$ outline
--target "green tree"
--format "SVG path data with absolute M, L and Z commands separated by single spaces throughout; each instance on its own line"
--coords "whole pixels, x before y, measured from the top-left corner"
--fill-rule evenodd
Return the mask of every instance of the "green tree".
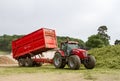
M 91 49 L 92 48 L 99 48 L 104 46 L 104 43 L 101 39 L 99 35 L 91 35 L 88 39 L 88 41 L 86 43 L 87 48 Z
M 120 45 L 120 40 L 115 40 L 115 44 L 114 42 L 115 45 Z
M 106 31 L 107 33 L 107 27 L 105 26 L 100 26 L 98 29 L 98 34 L 105 34 Z
M 11 51 L 11 42 L 14 40 L 19 38 L 23 36 L 24 35 L 14 35 L 12 36 L 4 34 L 3 36 L 0 36 L 0 50 L 3 51 Z
M 105 26 L 100 26 L 98 29 L 98 35 L 102 36 L 100 37 L 107 40 L 110 40 L 110 37 L 107 33 L 108 28 Z
M 101 40 L 103 41 L 105 46 L 109 45 L 109 43 L 110 37 L 107 33 L 108 28 L 105 26 L 100 26 L 98 29 L 98 35 L 99 35 Z
M 88 39 L 87 43 L 86 41 L 86 46 L 89 48 L 98 48 L 109 45 L 109 43 L 110 37 L 107 33 L 108 28 L 105 26 L 100 26 L 98 29 L 98 33 L 95 35 L 91 35 Z

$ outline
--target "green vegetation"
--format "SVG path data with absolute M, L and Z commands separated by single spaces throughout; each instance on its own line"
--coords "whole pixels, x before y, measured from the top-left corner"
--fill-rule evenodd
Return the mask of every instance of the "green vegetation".
M 120 45 L 120 40 L 115 40 L 115 44 L 114 42 L 115 45 Z
M 6 67 L 8 66 L 2 67 L 0 67 L 0 78 L 4 81 L 8 80 L 6 78 L 10 78 L 9 80 L 11 81 L 11 80 L 11 78 L 15 78 L 14 80 L 12 80 L 13 81 L 16 81 L 16 79 L 17 76 L 17 80 L 22 81 L 28 81 L 31 79 L 32 79 L 31 81 L 35 80 L 39 78 L 41 79 L 38 81 L 54 81 L 52 80 L 57 81 L 73 81 L 71 80 L 78 81 L 102 81 L 106 80 L 111 81 L 119 81 L 120 79 L 120 70 L 118 69 L 107 69 L 99 68 L 95 68 L 91 70 L 88 70 L 82 67 L 81 68 L 80 70 L 71 70 L 66 67 L 67 68 L 61 69 L 55 69 L 55 67 L 51 65 L 49 65 L 45 66 L 47 65 L 40 67 L 24 67 L 12 66 Z M 28 80 L 29 79 L 27 79 L 23 77 L 27 77 L 30 79 Z M 5 78 L 5 79 L 3 79 L 1 78 Z
M 57 69 L 52 65 L 43 65 L 45 66 L 37 67 L 26 67 L 12 66 L 6 67 L 8 66 L 2 67 L 0 67 L 0 75 L 9 75 L 13 74 L 28 73 L 54 73 L 52 72 L 61 74 L 64 73 L 84 73 L 86 79 L 93 79 L 91 78 L 95 79 L 92 77 L 93 72 L 96 73 L 102 73 L 100 74 L 106 73 L 111 74 L 109 73 L 114 73 L 119 72 L 119 68 L 118 70 L 109 69 L 95 68 L 91 70 L 88 70 L 82 66 L 80 70 L 71 70 L 67 67 L 63 69 Z
M 98 29 L 98 33 L 94 35 L 92 35 L 89 37 L 88 38 L 88 42 L 87 40 L 86 45 L 89 49 L 94 48 L 99 48 L 110 45 L 109 43 L 110 37 L 107 33 L 106 35 L 107 29 L 107 27 L 105 26 L 100 26 Z
M 0 51 L 5 51 L 10 52 L 11 50 L 11 44 L 12 40 L 18 39 L 19 38 L 23 36 L 24 35 L 14 35 L 12 36 L 4 34 L 3 36 L 0 36 Z
M 97 48 L 89 50 L 89 53 L 95 56 L 96 60 L 96 67 L 99 68 L 107 68 L 116 69 L 120 69 L 120 52 L 119 48 L 120 50 L 120 45 L 116 45 L 114 46 L 109 46 L 101 48 Z
M 89 37 L 87 43 L 86 41 L 86 46 L 91 49 L 92 48 L 100 48 L 106 45 L 104 43 L 103 41 L 100 36 L 101 35 L 93 35 Z

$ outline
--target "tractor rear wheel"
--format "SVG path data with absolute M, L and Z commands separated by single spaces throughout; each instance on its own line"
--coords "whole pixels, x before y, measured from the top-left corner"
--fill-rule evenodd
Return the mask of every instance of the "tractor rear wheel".
M 88 69 L 93 69 L 95 67 L 95 63 L 96 61 L 94 56 L 90 55 L 89 54 L 87 60 L 84 61 L 84 66 Z
M 73 55 L 69 57 L 68 61 L 68 65 L 70 68 L 71 69 L 76 70 L 80 68 L 80 64 L 81 64 L 80 58 L 76 55 Z
M 24 58 L 20 58 L 18 61 L 18 65 L 21 67 L 25 66 L 25 59 Z
M 53 59 L 53 63 L 56 68 L 64 68 L 66 64 L 65 59 L 63 59 L 63 58 L 59 52 L 57 52 L 54 57 Z
M 25 60 L 25 66 L 27 67 L 31 67 L 33 64 L 33 62 L 31 58 L 27 57 Z

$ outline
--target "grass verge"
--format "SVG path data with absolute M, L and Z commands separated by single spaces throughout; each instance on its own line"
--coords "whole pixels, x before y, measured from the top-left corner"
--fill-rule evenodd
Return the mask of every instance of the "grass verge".
M 61 74 L 64 73 L 84 73 L 85 76 L 86 74 L 86 78 L 90 78 L 93 76 L 91 76 L 94 72 L 94 74 L 97 73 L 103 74 L 106 73 L 104 74 L 108 73 L 106 74 L 115 73 L 119 73 L 120 71 L 119 69 L 114 70 L 116 69 L 105 69 L 95 68 L 90 70 L 86 69 L 83 67 L 82 66 L 80 70 L 71 70 L 67 67 L 63 69 L 57 69 L 53 67 L 55 66 L 49 65 L 44 65 L 46 66 L 36 67 L 22 67 L 14 66 L 4 67 L 0 67 L 0 75 L 9 75 L 13 74 L 28 73 L 49 73 L 53 72 Z

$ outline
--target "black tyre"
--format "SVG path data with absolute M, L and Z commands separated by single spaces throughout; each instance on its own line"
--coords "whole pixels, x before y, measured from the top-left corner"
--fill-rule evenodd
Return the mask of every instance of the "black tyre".
M 33 66 L 39 67 L 42 66 L 43 63 L 39 62 L 33 62 Z
M 80 58 L 76 55 L 73 55 L 69 57 L 68 61 L 68 65 L 70 68 L 71 69 L 76 70 L 80 68 L 80 64 L 81 64 Z
M 27 57 L 25 60 L 25 66 L 27 67 L 31 67 L 33 64 L 33 62 L 31 58 Z
M 53 59 L 53 63 L 56 68 L 64 68 L 66 64 L 65 59 L 63 59 L 63 58 L 59 52 L 57 52 L 54 57 Z
M 96 61 L 94 56 L 90 55 L 89 54 L 87 60 L 84 61 L 84 66 L 88 69 L 93 69 L 95 66 Z
M 25 66 L 25 59 L 24 58 L 20 58 L 18 61 L 18 65 L 21 67 Z

